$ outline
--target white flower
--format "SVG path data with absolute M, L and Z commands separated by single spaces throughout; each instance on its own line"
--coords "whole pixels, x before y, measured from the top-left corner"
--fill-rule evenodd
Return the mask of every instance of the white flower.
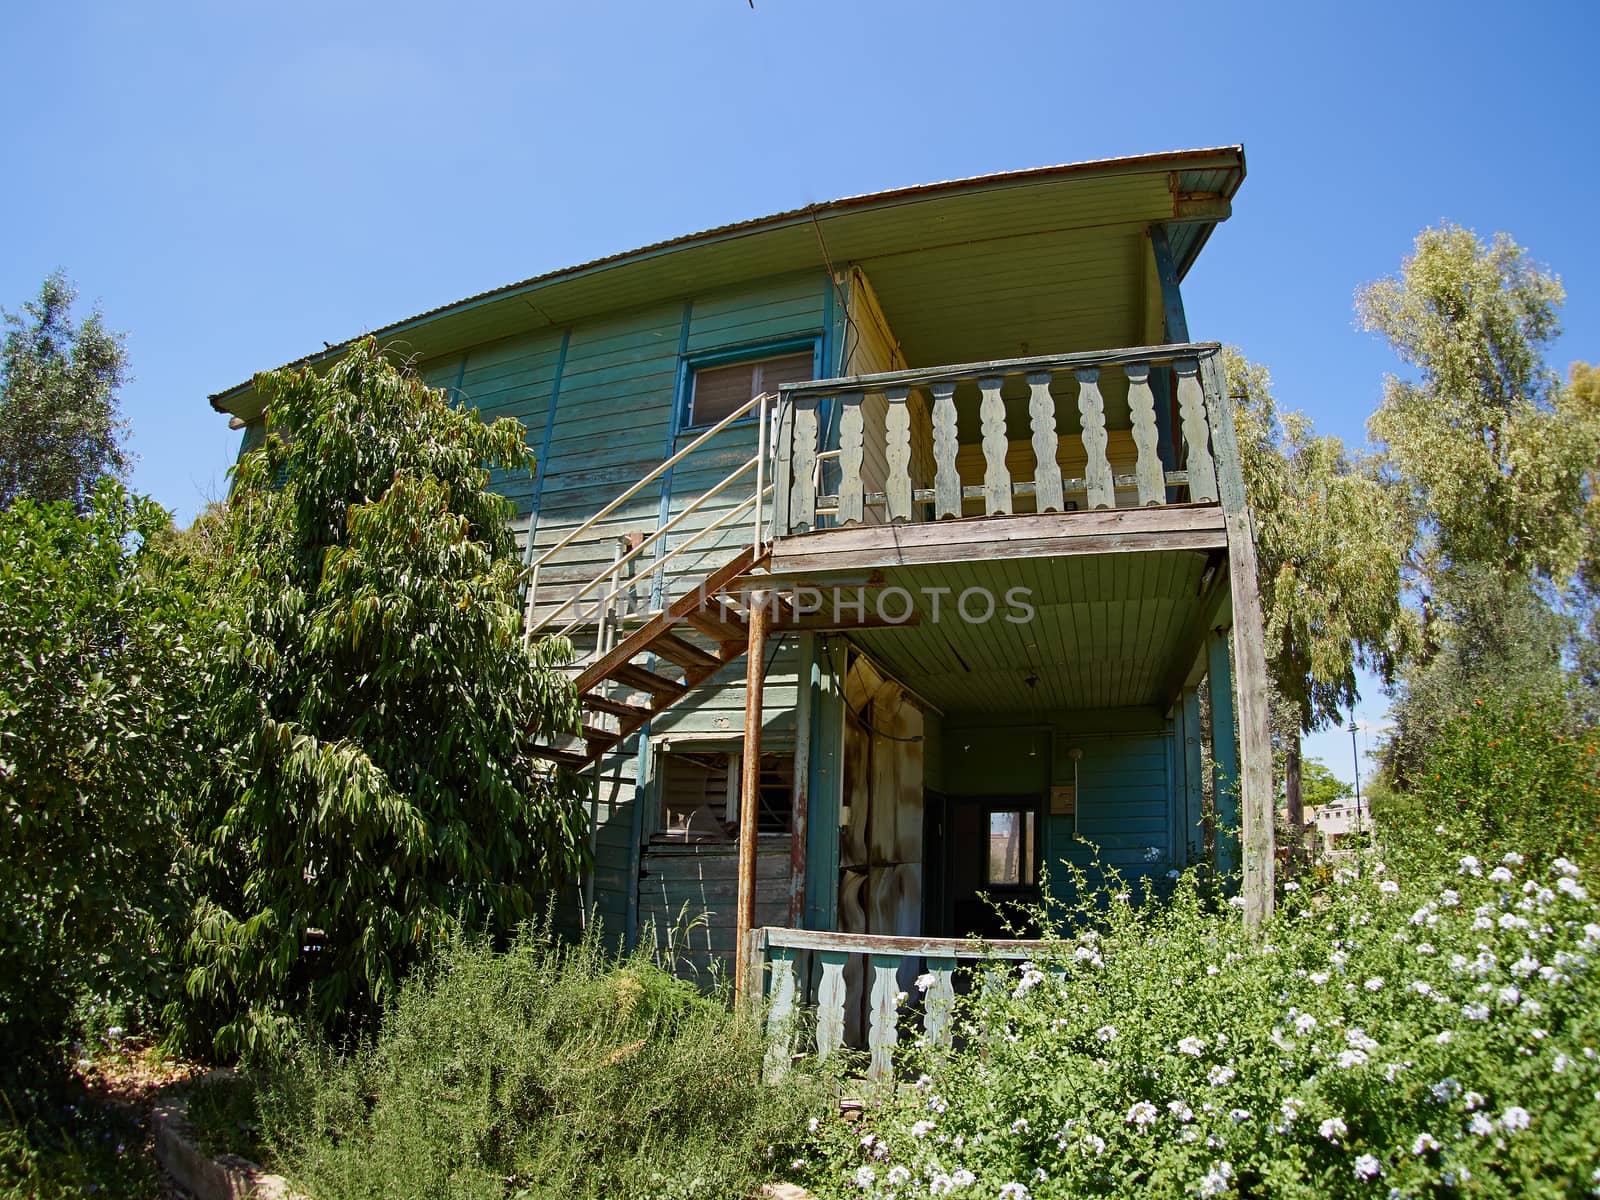
M 1234 908 L 1243 909 L 1246 903 L 1244 897 L 1235 895 L 1228 899 L 1228 904 Z
M 1431 994 L 1433 990 L 1430 984 L 1422 980 L 1416 980 L 1410 986 L 1410 990 L 1420 995 L 1425 997 Z
M 1116 1040 L 1119 1031 L 1113 1026 L 1108 1024 L 1100 1027 L 1096 1032 L 1096 1037 L 1103 1042 L 1110 1042 Z
M 1358 1179 L 1368 1180 L 1376 1177 L 1382 1173 L 1382 1167 L 1380 1161 L 1371 1154 L 1363 1154 L 1356 1159 L 1353 1165 L 1353 1172 Z
M 1142 1128 L 1153 1124 L 1158 1118 L 1158 1112 L 1154 1105 L 1148 1101 L 1141 1100 L 1135 1103 L 1129 1110 L 1125 1119 L 1126 1123 Z
M 1340 1053 L 1337 1059 L 1338 1066 L 1344 1069 L 1349 1069 L 1366 1064 L 1369 1060 L 1367 1054 L 1359 1050 L 1347 1050 Z
M 1475 1135 L 1482 1137 L 1491 1135 L 1494 1131 L 1494 1123 L 1481 1113 L 1475 1113 L 1468 1124 L 1469 1131 Z
M 1330 977 L 1330 973 L 1319 971 L 1310 974 L 1309 979 L 1315 985 L 1320 987 L 1326 984 Z
M 1519 1106 L 1511 1106 L 1506 1108 L 1501 1117 L 1501 1126 L 1508 1131 L 1514 1131 L 1527 1129 L 1530 1122 L 1530 1113 L 1526 1109 Z
M 1552 1068 L 1553 1072 L 1557 1074 L 1564 1073 L 1567 1067 L 1571 1065 L 1572 1061 L 1565 1053 L 1557 1053 L 1553 1061 Z
M 869 1165 L 863 1165 L 855 1171 L 853 1178 L 857 1187 L 863 1190 L 870 1188 L 876 1179 L 876 1171 Z
M 1205 1042 L 1197 1037 L 1189 1036 L 1180 1040 L 1177 1047 L 1179 1053 L 1198 1057 L 1204 1052 Z
M 1330 1142 L 1337 1144 L 1348 1132 L 1347 1126 L 1344 1120 L 1338 1117 L 1331 1117 L 1321 1122 L 1318 1128 L 1319 1136 Z
M 1029 1194 L 1027 1187 L 1023 1183 L 1009 1182 L 1002 1185 L 999 1191 L 1000 1200 L 1028 1200 Z
M 1363 1029 L 1359 1027 L 1352 1026 L 1345 1032 L 1345 1042 L 1353 1048 L 1364 1051 L 1376 1050 L 1379 1044 L 1376 1040 L 1367 1035 Z
M 1303 1036 L 1309 1033 L 1317 1027 L 1317 1019 L 1309 1013 L 1301 1013 L 1295 1019 L 1295 1027 L 1297 1032 Z
M 1452 889 L 1445 889 L 1441 891 L 1440 902 L 1444 907 L 1455 907 L 1459 902 L 1459 893 Z
M 1385 980 L 1381 977 L 1372 977 L 1365 981 L 1364 987 L 1371 992 L 1377 992 L 1383 988 Z
M 1233 1176 L 1233 1168 L 1226 1161 L 1213 1164 L 1212 1168 L 1201 1179 L 1199 1185 L 1199 1194 L 1203 1197 L 1214 1197 L 1222 1194 L 1230 1189 Z
M 1521 998 L 1520 990 L 1511 984 L 1498 989 L 1497 998 L 1501 1003 L 1509 1006 L 1518 1004 Z
M 1151 845 L 1144 848 L 1144 858 L 1146 862 L 1154 862 L 1159 861 L 1162 856 L 1162 851 L 1159 846 Z
M 1248 1110 L 1240 1108 L 1232 1108 L 1228 1114 L 1230 1119 L 1236 1123 L 1242 1123 L 1251 1119 L 1253 1114 Z
M 1186 1123 L 1192 1121 L 1194 1116 L 1192 1109 L 1183 1100 L 1173 1100 L 1168 1103 L 1167 1107 L 1172 1116 L 1181 1123 Z
M 1557 890 L 1564 893 L 1573 899 L 1581 901 L 1587 899 L 1588 894 L 1586 890 L 1573 879 L 1567 877 L 1563 877 L 1557 881 Z
M 1379 892 L 1386 894 L 1397 894 L 1400 889 L 1399 885 L 1396 881 L 1390 880 L 1384 880 L 1379 885 Z
M 1303 1106 L 1303 1102 L 1296 1098 L 1292 1097 L 1287 1099 L 1281 1104 L 1280 1111 L 1286 1125 L 1296 1120 Z
M 1016 999 L 1024 996 L 1034 987 L 1045 980 L 1045 975 L 1032 962 L 1025 962 L 1019 967 L 1020 977 L 1018 985 L 1013 995 Z
M 1411 1152 L 1415 1156 L 1420 1156 L 1427 1152 L 1440 1149 L 1440 1143 L 1430 1134 L 1425 1132 L 1418 1135 L 1413 1142 Z
M 1481 1094 L 1475 1091 L 1468 1091 L 1463 1096 L 1463 1103 L 1466 1110 L 1470 1112 L 1482 1107 L 1485 1102 L 1485 1097 Z
M 1488 878 L 1493 881 L 1503 883 L 1508 883 L 1512 881 L 1513 877 L 1511 872 L 1506 866 L 1497 866 L 1488 873 Z
M 1577 867 L 1566 857 L 1558 857 L 1551 864 L 1551 870 L 1555 873 L 1564 877 L 1576 878 L 1580 873 Z
M 1224 1065 L 1215 1065 L 1208 1072 L 1208 1083 L 1214 1087 L 1224 1086 L 1232 1082 L 1236 1076 L 1236 1072 L 1234 1068 Z
M 1460 874 L 1469 874 L 1476 876 L 1482 876 L 1481 864 L 1475 855 L 1466 855 L 1459 859 Z
M 951 1181 L 954 1186 L 959 1187 L 964 1187 L 969 1186 L 976 1182 L 976 1177 L 969 1169 L 961 1168 L 951 1174 Z
M 915 981 L 915 986 L 919 992 L 926 993 L 936 982 L 936 976 L 930 972 L 919 975 Z
M 812 1133 L 817 1132 L 820 1123 L 818 1118 L 814 1116 L 808 1120 L 808 1131 Z
M 1520 866 L 1524 864 L 1526 858 L 1521 854 L 1514 851 L 1509 851 L 1503 857 L 1502 862 L 1509 866 Z
M 902 1165 L 896 1165 L 890 1169 L 886 1177 L 888 1183 L 894 1186 L 899 1186 L 908 1182 L 912 1176 L 909 1169 Z
M 1479 1002 L 1474 1001 L 1463 1004 L 1462 1013 L 1467 1019 L 1478 1022 L 1487 1021 L 1489 1014 L 1489 1010 L 1487 1006 Z
M 1301 886 L 1298 882 L 1292 881 L 1288 881 L 1283 885 L 1285 892 L 1295 892 L 1299 890 Z
M 1011 1127 L 1012 1133 L 1026 1133 L 1032 1127 L 1027 1117 L 1019 1117 L 1012 1123 Z
M 1449 1030 L 1445 1030 L 1437 1034 L 1434 1039 L 1436 1044 L 1443 1045 L 1449 1044 L 1453 1039 L 1453 1032 Z

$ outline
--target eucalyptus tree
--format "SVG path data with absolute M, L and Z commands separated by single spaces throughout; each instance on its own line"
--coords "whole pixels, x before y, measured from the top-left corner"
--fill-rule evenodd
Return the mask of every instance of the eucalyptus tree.
M 333 1030 L 357 1025 L 391 998 L 401 977 L 464 928 L 501 934 L 538 912 L 540 896 L 575 875 L 585 851 L 585 817 L 572 779 L 550 774 L 532 750 L 540 734 L 577 728 L 576 694 L 557 668 L 571 650 L 559 641 L 523 642 L 511 504 L 487 489 L 489 470 L 531 471 L 534 460 L 514 419 L 486 423 L 387 358 L 369 338 L 326 371 L 287 369 L 258 375 L 255 388 L 265 401 L 266 439 L 237 465 L 224 531 L 209 536 L 227 562 L 215 600 L 216 650 L 206 688 L 216 758 L 189 816 L 202 899 L 185 950 L 188 1008 L 174 1013 L 226 1054 L 247 1048 L 302 1013 Z
M 59 270 L 44 280 L 36 298 L 26 303 L 21 314 L 4 313 L 6 332 L 0 347 L 0 506 L 8 505 L 24 493 L 41 502 L 66 501 L 81 510 L 87 508 L 96 483 L 105 476 L 121 476 L 129 465 L 121 443 L 125 430 L 118 406 L 118 391 L 127 377 L 127 358 L 122 336 L 107 330 L 98 308 L 76 323 L 71 315 L 77 292 Z
M 1414 535 L 1407 513 L 1363 459 L 1351 454 L 1337 437 L 1318 435 L 1303 413 L 1278 409 L 1268 371 L 1229 347 L 1223 353 L 1246 486 L 1254 516 L 1269 668 L 1280 705 L 1291 713 L 1290 728 L 1283 732 L 1288 820 L 1297 827 L 1302 823 L 1300 735 L 1337 721 L 1357 697 L 1357 667 L 1390 674 L 1411 644 L 1414 624 L 1401 599 L 1401 567 Z

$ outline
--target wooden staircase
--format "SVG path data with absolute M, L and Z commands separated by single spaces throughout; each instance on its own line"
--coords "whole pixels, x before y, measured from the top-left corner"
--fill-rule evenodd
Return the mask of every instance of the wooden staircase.
M 534 753 L 560 766 L 579 769 L 589 765 L 745 653 L 748 635 L 745 618 L 723 608 L 721 596 L 768 561 L 769 550 L 747 547 L 688 594 L 675 601 L 581 670 L 574 681 L 583 711 L 581 733 L 559 745 L 537 745 Z

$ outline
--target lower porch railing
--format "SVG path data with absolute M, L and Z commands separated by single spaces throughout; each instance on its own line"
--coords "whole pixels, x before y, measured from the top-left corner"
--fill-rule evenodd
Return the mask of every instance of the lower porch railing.
M 849 1013 L 864 1011 L 860 1033 L 869 1057 L 866 1074 L 871 1080 L 890 1077 L 902 1016 L 910 1016 L 918 1006 L 923 1034 L 932 1044 L 950 1044 L 954 1035 L 952 1024 L 958 968 L 964 963 L 1031 961 L 1057 944 L 1028 940 L 982 942 L 966 939 L 883 936 L 768 927 L 751 930 L 747 963 L 767 981 L 769 1046 L 765 1068 L 770 1079 L 782 1076 L 803 1044 L 814 1044 L 817 1058 L 826 1058 L 845 1047 Z M 761 994 L 753 983 L 748 993 Z

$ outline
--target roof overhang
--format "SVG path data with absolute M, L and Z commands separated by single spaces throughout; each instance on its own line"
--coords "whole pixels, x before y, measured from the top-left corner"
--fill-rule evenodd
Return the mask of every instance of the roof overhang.
M 590 316 L 695 295 L 786 272 L 859 264 L 867 271 L 913 363 L 920 359 L 919 341 L 930 342 L 942 328 L 970 327 L 970 321 L 938 320 L 936 307 L 915 311 L 898 297 L 926 300 L 930 270 L 953 271 L 964 263 L 1000 283 L 1009 264 L 1086 262 L 1085 249 L 1127 242 L 1154 224 L 1167 225 L 1179 278 L 1186 273 L 1218 221 L 1225 219 L 1246 171 L 1243 147 L 1233 146 L 1083 162 L 967 178 L 851 197 L 723 226 L 523 280 L 379 328 L 373 336 L 423 360 L 531 329 L 567 326 Z M 251 381 L 211 395 L 212 408 L 254 421 L 261 409 Z M 1051 329 L 1060 329 L 1060 296 L 1044 300 L 1018 293 L 1016 318 L 1025 332 L 1028 313 L 1050 313 Z M 296 365 L 329 364 L 347 352 L 354 338 L 297 361 Z M 1073 348 L 1094 348 L 1102 338 L 1084 329 Z M 942 362 L 978 357 L 941 345 Z M 1030 346 L 1034 354 L 1056 350 L 1048 335 Z M 1037 278 L 1061 277 L 1035 269 Z M 991 305 L 995 320 L 1009 319 Z

